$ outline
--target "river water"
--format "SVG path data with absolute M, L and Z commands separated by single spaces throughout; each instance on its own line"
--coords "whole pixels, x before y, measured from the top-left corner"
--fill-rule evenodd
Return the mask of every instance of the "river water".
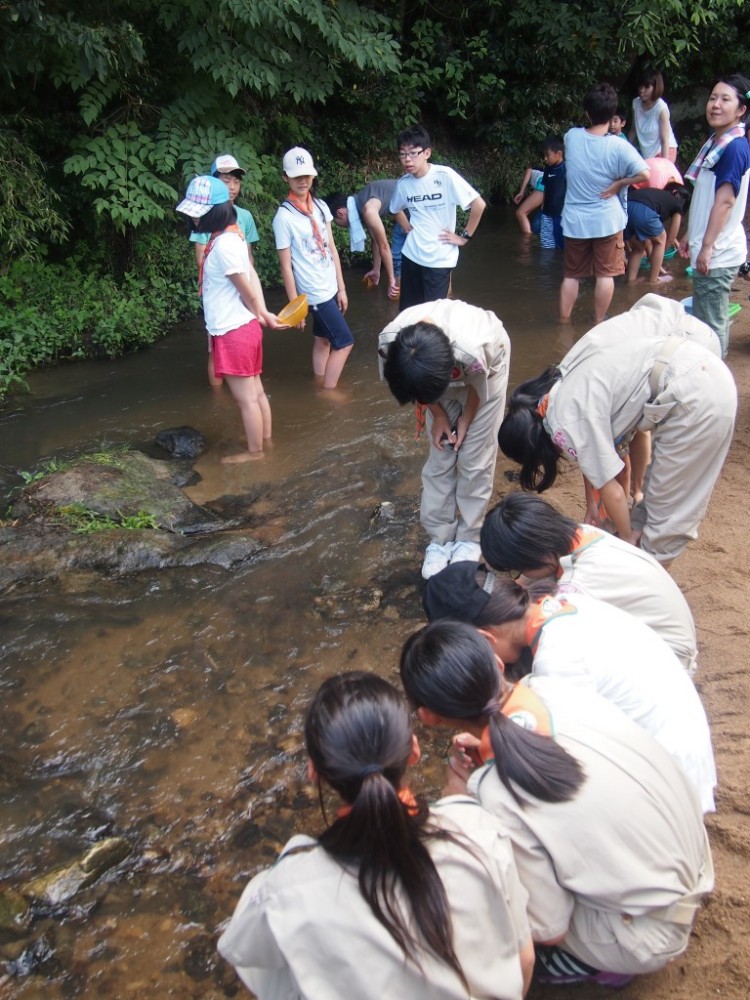
M 274 443 L 264 461 L 226 467 L 218 459 L 241 445 L 238 413 L 226 390 L 210 390 L 205 381 L 205 343 L 200 321 L 186 323 L 149 350 L 112 363 L 81 363 L 34 374 L 29 397 L 16 397 L 0 416 L 1 463 L 24 470 L 74 450 L 149 443 L 160 428 L 188 424 L 202 430 L 210 446 L 195 465 L 202 481 L 186 491 L 195 502 L 250 503 L 262 554 L 231 574 L 213 566 L 153 571 L 122 578 L 85 574 L 13 590 L 0 597 L 0 685 L 5 715 L 0 740 L 0 885 L 16 885 L 78 857 L 103 835 L 125 837 L 134 847 L 130 858 L 62 911 L 42 914 L 23 945 L 1 942 L 0 994 L 9 999 L 89 997 L 219 998 L 239 993 L 233 973 L 214 953 L 216 930 L 230 914 L 245 882 L 295 831 L 315 832 L 321 820 L 305 776 L 300 723 L 310 694 L 324 677 L 343 669 L 373 669 L 394 680 L 403 639 L 421 624 L 419 567 L 425 542 L 417 523 L 420 470 L 427 443 L 413 440 L 413 409 L 400 409 L 377 378 L 376 334 L 397 311 L 382 290 L 364 291 L 354 270 L 348 274 L 350 321 L 356 342 L 335 401 L 316 394 L 310 374 L 309 335 L 296 331 L 265 335 L 265 380 L 274 414 Z M 592 319 L 591 289 L 585 289 L 570 327 L 555 322 L 561 259 L 518 234 L 510 211 L 491 211 L 454 275 L 454 295 L 498 313 L 512 338 L 512 385 L 558 359 Z M 426 740 L 425 760 L 413 784 L 430 792 L 439 787 L 444 747 Z M 371 521 L 372 512 L 383 499 L 395 503 L 395 522 Z M 644 290 L 617 289 L 613 312 L 627 308 Z M 666 290 L 677 298 L 690 293 L 681 276 Z M 279 291 L 267 295 L 271 309 L 283 305 Z M 497 487 L 502 491 L 504 464 L 498 464 Z

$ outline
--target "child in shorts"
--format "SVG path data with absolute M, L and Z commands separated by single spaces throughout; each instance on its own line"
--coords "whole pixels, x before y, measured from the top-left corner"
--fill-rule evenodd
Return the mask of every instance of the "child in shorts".
M 546 249 L 562 249 L 564 244 L 561 220 L 566 190 L 566 168 L 564 160 L 564 141 L 561 135 L 551 135 L 544 140 L 543 150 L 545 169 L 543 175 L 544 192 L 541 217 L 540 246 Z
M 283 157 L 282 174 L 289 187 L 288 195 L 277 211 L 272 223 L 285 290 L 290 301 L 300 294 L 306 294 L 313 316 L 313 344 L 312 361 L 314 374 L 323 389 L 335 389 L 353 346 L 353 337 L 344 317 L 348 302 L 340 261 L 331 230 L 332 215 L 325 202 L 313 196 L 312 191 L 317 172 L 311 154 L 301 147 L 293 147 Z M 299 325 L 302 330 L 305 325 L 304 319 Z
M 561 226 L 565 237 L 564 256 L 564 277 L 560 291 L 560 321 L 569 321 L 578 294 L 580 279 L 591 276 L 595 277 L 595 324 L 604 319 L 614 293 L 614 277 L 624 273 L 623 231 L 627 220 L 625 191 L 629 185 L 648 178 L 648 167 L 634 147 L 609 135 L 610 122 L 617 109 L 617 93 L 611 85 L 602 82 L 591 89 L 584 98 L 583 106 L 589 121 L 588 127 L 570 129 L 565 137 L 565 151 L 567 186 Z
M 237 205 L 236 201 L 241 192 L 242 180 L 246 172 L 231 154 L 220 154 L 214 161 L 209 171 L 210 175 L 219 179 L 227 186 L 232 204 L 235 209 L 237 224 L 246 244 L 250 266 L 254 268 L 254 260 L 252 244 L 258 242 L 259 234 L 252 214 L 247 210 Z M 205 251 L 210 239 L 210 233 L 192 232 L 189 238 L 194 245 L 197 266 L 200 270 Z M 211 387 L 220 387 L 223 383 L 223 379 L 215 377 L 214 364 L 210 352 L 212 340 L 209 335 L 208 380 Z

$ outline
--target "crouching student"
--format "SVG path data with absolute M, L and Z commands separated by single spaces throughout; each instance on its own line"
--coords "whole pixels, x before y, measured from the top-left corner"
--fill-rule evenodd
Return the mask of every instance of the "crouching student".
M 294 836 L 274 866 L 255 877 L 246 888 L 218 947 L 259 1000 L 286 998 L 382 1000 L 389 997 L 453 1000 L 521 1000 L 528 987 L 535 957 L 525 910 L 526 895 L 518 879 L 510 844 L 496 821 L 465 795 L 428 806 L 413 796 L 405 783 L 406 768 L 419 760 L 419 747 L 411 727 L 409 707 L 401 694 L 377 675 L 356 672 L 326 680 L 313 699 L 305 723 L 309 778 L 317 785 L 322 808 L 322 788 L 339 796 L 340 807 L 319 837 Z
M 468 625 L 446 621 L 429 625 L 406 642 L 401 657 L 401 676 L 407 695 L 425 724 L 465 731 L 455 737 L 447 791 L 469 792 L 499 821 L 511 839 L 521 880 L 529 893 L 528 911 L 537 952 L 535 980 L 550 983 L 592 982 L 622 987 L 635 975 L 656 971 L 685 951 L 701 898 L 714 887 L 711 855 L 697 797 L 681 769 L 651 736 L 598 696 L 543 677 L 526 680 L 531 696 L 541 703 L 537 713 L 549 712 L 553 737 L 525 729 L 503 715 L 505 692 L 500 665 L 486 639 Z
M 491 495 L 497 453 L 496 436 L 504 411 L 510 359 L 510 340 L 501 322 L 495 314 L 460 301 L 445 299 L 407 308 L 379 334 L 380 371 L 399 404 L 417 403 L 418 432 L 425 415 L 431 444 L 427 461 L 422 472 L 421 522 L 430 538 L 421 571 L 425 580 L 453 561 L 480 558 L 479 538 L 482 521 Z
M 557 598 L 553 581 L 541 580 L 527 584 L 496 576 L 479 563 L 452 564 L 429 580 L 422 599 L 429 620 L 451 619 L 469 622 L 484 633 L 498 657 L 506 664 L 522 664 L 530 659 L 533 674 L 551 676 L 578 688 L 593 690 L 619 708 L 667 750 L 693 784 L 705 812 L 715 809 L 713 791 L 717 781 L 708 720 L 695 686 L 665 642 L 643 623 L 615 607 L 582 594 Z
M 557 582 L 557 594 L 581 593 L 613 605 L 637 618 L 656 632 L 670 647 L 685 668 L 692 674 L 696 668 L 697 658 L 696 630 L 691 610 L 680 588 L 668 572 L 648 553 L 596 527 L 578 523 L 560 512 L 540 497 L 522 492 L 510 493 L 488 513 L 481 530 L 480 541 L 483 558 L 495 571 L 521 575 L 528 580 L 551 578 Z

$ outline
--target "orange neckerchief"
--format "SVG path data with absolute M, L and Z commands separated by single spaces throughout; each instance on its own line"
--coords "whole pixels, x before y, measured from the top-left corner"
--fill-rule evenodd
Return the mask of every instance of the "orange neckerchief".
M 548 595 L 539 600 L 531 607 L 526 627 L 526 643 L 535 654 L 542 628 L 551 620 L 566 615 L 577 614 L 577 608 L 564 599 Z
M 416 427 L 415 440 L 419 439 L 426 426 L 426 421 L 427 405 L 419 402 L 417 402 L 415 412 Z
M 212 233 L 208 242 L 199 266 L 198 289 L 198 295 L 202 298 L 203 281 L 205 261 L 214 245 L 216 239 L 221 235 L 228 232 L 233 232 L 242 237 L 239 227 L 236 223 L 230 225 L 223 230 Z
M 570 555 L 577 555 L 593 544 L 601 540 L 602 536 L 597 529 L 587 525 L 580 525 L 574 536 L 570 551 Z
M 527 730 L 546 736 L 553 736 L 552 720 L 550 713 L 543 701 L 534 691 L 522 684 L 515 684 L 510 695 L 502 706 L 501 710 L 504 715 Z M 489 725 L 483 731 L 478 749 L 479 756 L 483 764 L 494 759 L 494 753 L 492 749 L 489 734 Z
M 405 786 L 398 790 L 398 798 L 406 807 L 410 815 L 417 815 L 419 811 L 419 807 L 413 794 L 409 788 Z M 337 811 L 337 820 L 347 816 L 352 812 L 352 805 L 343 805 Z
M 323 258 L 329 252 L 314 213 L 315 203 L 309 190 L 304 200 L 301 199 L 290 190 L 287 195 L 287 201 L 302 214 L 306 216 L 310 219 L 315 242 Z
M 549 401 L 549 392 L 540 399 L 536 409 L 539 416 L 543 418 L 545 417 L 547 412 Z

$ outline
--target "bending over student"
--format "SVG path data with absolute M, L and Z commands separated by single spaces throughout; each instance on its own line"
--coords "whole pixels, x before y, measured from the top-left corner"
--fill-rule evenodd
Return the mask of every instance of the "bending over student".
M 465 796 L 428 806 L 413 796 L 405 783 L 406 766 L 418 763 L 420 753 L 405 699 L 388 682 L 370 673 L 343 673 L 326 681 L 312 700 L 305 723 L 309 776 L 322 800 L 323 789 L 336 795 L 340 806 L 319 837 L 294 836 L 274 866 L 256 876 L 247 886 L 217 947 L 259 999 L 339 1000 L 343 996 L 367 1000 L 402 997 L 412 1000 L 520 1000 L 528 988 L 534 955 L 525 911 L 526 895 L 518 880 L 509 843 L 496 821 Z
M 408 696 L 424 724 L 464 731 L 453 740 L 459 752 L 452 760 L 447 791 L 469 791 L 505 828 L 512 842 L 521 879 L 529 892 L 529 916 L 538 953 L 534 977 L 543 983 L 590 982 L 622 987 L 632 976 L 660 969 L 686 949 L 692 925 L 704 895 L 714 887 L 711 854 L 697 798 L 682 770 L 653 738 L 598 696 L 542 678 L 529 681 L 529 694 L 539 705 L 528 721 L 547 712 L 554 737 L 527 730 L 504 716 L 503 705 L 507 696 L 498 662 L 485 638 L 468 625 L 447 621 L 430 625 L 406 641 L 401 658 L 401 678 Z

